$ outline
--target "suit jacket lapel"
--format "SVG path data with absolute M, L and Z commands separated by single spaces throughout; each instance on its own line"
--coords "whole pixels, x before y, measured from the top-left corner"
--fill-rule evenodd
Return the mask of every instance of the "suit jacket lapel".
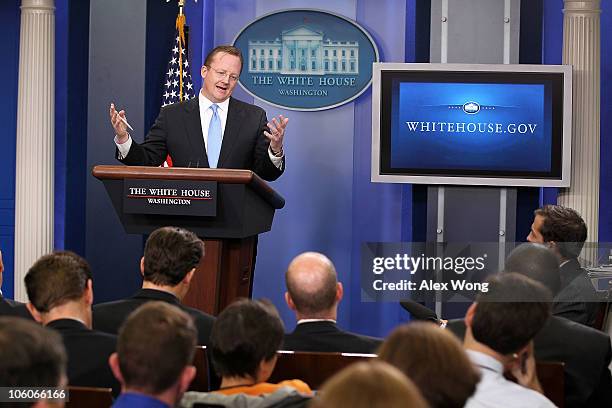
M 191 147 L 193 157 L 190 157 L 185 165 L 191 167 L 209 167 L 207 155 L 205 147 L 199 109 L 199 100 L 197 96 L 184 104 L 184 120 L 188 141 Z
M 228 159 L 233 148 L 239 137 L 239 131 L 243 120 L 244 112 L 234 103 L 234 99 L 230 98 L 227 117 L 218 164 L 219 169 L 223 167 Z

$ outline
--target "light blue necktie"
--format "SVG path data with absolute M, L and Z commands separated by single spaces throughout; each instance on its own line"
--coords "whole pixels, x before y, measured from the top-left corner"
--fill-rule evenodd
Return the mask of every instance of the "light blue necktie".
M 207 150 L 207 154 L 210 168 L 216 168 L 218 163 L 221 147 L 222 139 L 221 122 L 218 114 L 218 110 L 219 106 L 216 104 L 212 104 L 211 107 L 213 114 L 210 122 L 208 131 Z

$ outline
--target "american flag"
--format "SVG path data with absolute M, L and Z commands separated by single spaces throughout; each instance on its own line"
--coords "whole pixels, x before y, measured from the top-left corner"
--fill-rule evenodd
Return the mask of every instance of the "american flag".
M 175 39 L 164 79 L 164 92 L 162 96 L 162 107 L 193 98 L 196 94 L 192 80 L 186 51 L 184 29 L 185 21 L 185 17 L 181 10 L 177 18 L 176 25 Z M 168 155 L 162 167 L 172 167 L 172 158 Z
M 183 39 L 177 29 L 174 45 L 171 51 L 171 55 L 165 76 L 164 91 L 162 101 L 162 107 L 175 103 L 193 98 L 195 93 Z

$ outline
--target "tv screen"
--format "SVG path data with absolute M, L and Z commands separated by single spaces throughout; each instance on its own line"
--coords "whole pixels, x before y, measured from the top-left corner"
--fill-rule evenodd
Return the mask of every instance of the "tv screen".
M 373 90 L 373 132 L 372 181 L 405 183 L 569 187 L 571 148 L 571 67 L 546 65 L 404 64 L 376 63 L 374 67 Z

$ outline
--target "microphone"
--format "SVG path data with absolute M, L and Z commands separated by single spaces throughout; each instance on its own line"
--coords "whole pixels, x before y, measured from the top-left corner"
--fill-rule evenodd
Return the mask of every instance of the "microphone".
M 434 311 L 424 306 L 419 303 L 409 300 L 410 301 L 401 301 L 400 304 L 405 310 L 409 312 L 414 319 L 419 320 L 431 321 L 437 324 L 441 323 Z

